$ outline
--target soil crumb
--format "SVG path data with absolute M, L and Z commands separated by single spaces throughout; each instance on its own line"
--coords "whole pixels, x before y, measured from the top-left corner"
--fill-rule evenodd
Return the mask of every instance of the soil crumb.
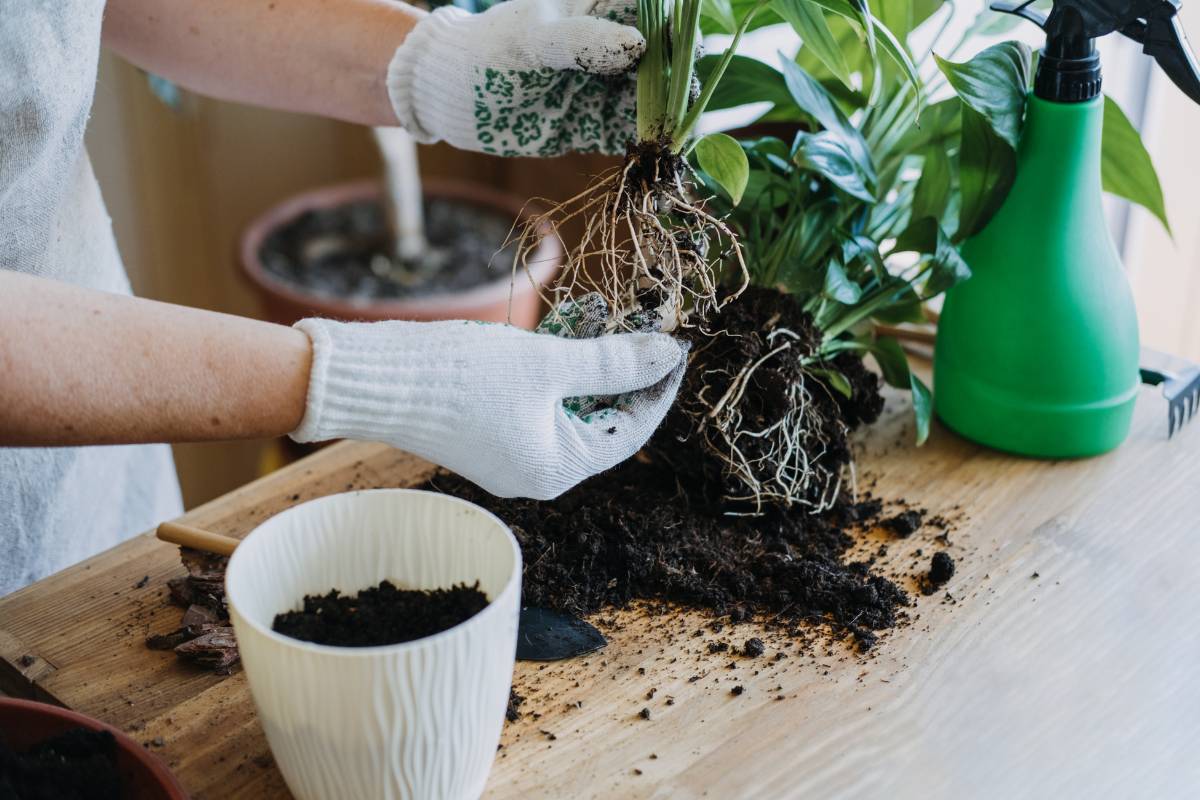
M 110 732 L 76 728 L 43 741 L 19 754 L 0 739 L 0 797 L 24 800 L 118 800 L 124 796 L 116 760 L 117 743 Z
M 923 523 L 924 515 L 920 510 L 911 509 L 902 512 L 890 518 L 883 520 L 881 524 L 885 529 L 902 538 L 908 537 L 920 529 Z
M 949 581 L 955 573 L 955 563 L 952 557 L 945 551 L 939 551 L 932 556 L 927 581 L 923 590 L 925 594 L 932 594 L 936 589 Z
M 510 693 L 506 711 L 506 719 L 510 722 L 514 722 L 521 718 L 521 712 L 519 708 L 525 701 L 525 697 L 517 692 L 515 689 L 510 689 Z
M 319 644 L 347 647 L 367 647 L 402 643 L 439 633 L 465 621 L 485 608 L 489 600 L 477 585 L 459 584 L 446 589 L 420 590 L 401 589 L 385 580 L 377 586 L 364 589 L 350 597 L 335 589 L 324 595 L 304 597 L 302 609 L 276 615 L 271 629 L 292 638 Z

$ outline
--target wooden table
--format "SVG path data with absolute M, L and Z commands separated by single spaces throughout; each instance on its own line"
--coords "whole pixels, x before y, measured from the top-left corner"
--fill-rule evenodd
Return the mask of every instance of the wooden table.
M 882 796 L 977 797 L 1195 797 L 1200 777 L 1200 422 L 1167 442 L 1165 403 L 1145 389 L 1130 440 L 1117 453 L 1086 461 L 1052 463 L 1018 459 L 979 449 L 938 428 L 925 448 L 912 448 L 907 399 L 889 396 L 889 411 L 872 432 L 859 463 L 859 479 L 876 478 L 878 495 L 904 497 L 957 518 L 949 542 L 959 568 L 946 593 L 916 597 L 912 623 L 885 636 L 867 661 L 839 645 L 804 655 L 769 637 L 767 657 L 781 647 L 792 656 L 779 661 L 710 656 L 704 643 L 718 637 L 738 644 L 755 631 L 749 627 L 694 638 L 705 619 L 684 613 L 652 627 L 635 614 L 622 613 L 608 649 L 595 657 L 549 666 L 519 663 L 514 682 L 528 698 L 521 721 L 507 726 L 486 796 L 494 798 L 605 797 L 633 798 Z M 145 535 L 0 600 L 0 690 L 68 705 L 130 731 L 166 759 L 197 798 L 288 796 L 256 720 L 243 673 L 220 679 L 143 646 L 145 635 L 175 628 L 181 612 L 164 601 L 166 579 L 182 573 L 176 549 Z M 383 446 L 342 443 L 189 513 L 183 521 L 238 536 L 291 503 L 350 488 L 409 485 L 429 475 L 429 465 Z M 928 558 L 939 530 L 927 528 L 907 541 L 869 534 L 864 551 L 888 542 L 888 560 L 911 576 L 917 548 Z

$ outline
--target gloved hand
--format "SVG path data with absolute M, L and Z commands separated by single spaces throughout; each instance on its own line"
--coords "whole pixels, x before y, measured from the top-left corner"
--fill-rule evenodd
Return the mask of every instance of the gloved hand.
M 649 438 L 672 404 L 686 365 L 685 351 L 674 339 L 662 334 L 625 334 L 578 340 L 529 332 L 511 326 L 459 321 L 424 323 L 409 322 L 347 323 L 307 318 L 295 324 L 313 340 L 313 358 L 305 416 L 292 437 L 301 443 L 342 437 L 385 442 L 446 467 L 502 497 L 554 498 L 582 480 L 632 456 Z M 566 408 L 565 397 L 623 395 L 620 403 L 581 414 Z
M 520 155 L 553 156 L 569 151 L 621 153 L 635 132 L 635 67 L 645 49 L 644 39 L 636 29 L 636 3 L 631 0 L 508 0 L 476 15 L 451 6 L 439 8 L 417 23 L 396 52 L 387 75 L 389 95 L 401 125 L 420 142 L 446 141 L 457 148 L 507 156 Z

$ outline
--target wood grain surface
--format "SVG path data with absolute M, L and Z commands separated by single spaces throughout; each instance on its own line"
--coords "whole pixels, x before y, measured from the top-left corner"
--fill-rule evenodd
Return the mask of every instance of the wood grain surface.
M 858 484 L 885 498 L 905 498 L 950 521 L 900 541 L 879 530 L 862 537 L 861 553 L 887 548 L 880 565 L 914 594 L 908 624 L 886 635 L 866 659 L 839 642 L 804 648 L 747 624 L 712 631 L 708 619 L 691 612 L 635 609 L 597 616 L 612 643 L 596 656 L 555 665 L 518 664 L 514 685 L 527 698 L 520 721 L 507 725 L 486 796 L 492 798 L 1062 797 L 1188 797 L 1200 787 L 1200 475 L 1200 423 L 1167 442 L 1165 404 L 1153 391 L 1143 390 L 1130 440 L 1117 452 L 1087 461 L 1045 462 L 1014 458 L 974 447 L 937 426 L 927 446 L 914 449 L 907 399 L 889 394 L 886 417 L 873 428 L 858 463 Z M 270 757 L 242 673 L 224 679 L 198 672 L 165 653 L 145 649 L 144 636 L 176 627 L 180 611 L 165 602 L 165 581 L 182 573 L 175 548 L 144 536 L 0 600 L 0 691 L 51 700 L 115 723 L 158 751 L 197 798 L 289 796 Z M 269 515 L 305 499 L 347 489 L 418 484 L 432 473 L 428 464 L 383 446 L 343 443 L 191 512 L 182 522 L 241 537 Z M 916 581 L 935 549 L 949 549 L 958 570 L 944 591 L 928 597 L 916 592 Z M 736 648 L 753 635 L 763 636 L 768 651 L 760 658 L 709 652 L 707 643 L 724 641 Z

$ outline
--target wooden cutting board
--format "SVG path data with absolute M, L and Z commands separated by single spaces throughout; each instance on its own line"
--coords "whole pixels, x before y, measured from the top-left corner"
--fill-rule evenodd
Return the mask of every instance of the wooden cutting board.
M 936 426 L 926 447 L 914 448 L 906 398 L 893 395 L 858 464 L 858 479 L 882 497 L 904 497 L 952 520 L 948 547 L 959 569 L 944 591 L 927 598 L 914 591 L 913 623 L 884 636 L 868 660 L 839 644 L 802 653 L 768 636 L 766 656 L 755 659 L 708 653 L 707 642 L 725 640 L 736 646 L 757 631 L 749 625 L 694 636 L 708 621 L 693 613 L 603 615 L 612 644 L 597 656 L 555 665 L 518 664 L 514 684 L 527 698 L 520 721 L 507 725 L 486 796 L 493 798 L 591 797 L 638 798 L 883 796 L 1185 796 L 1200 786 L 1200 634 L 1200 423 L 1167 442 L 1164 401 L 1147 389 L 1139 400 L 1133 434 L 1118 452 L 1086 461 L 1040 463 L 975 448 Z M 166 579 L 182 574 L 176 550 L 147 534 L 0 600 L 0 690 L 63 704 L 116 724 L 161 754 L 197 798 L 289 796 L 260 731 L 243 673 L 220 679 L 143 645 L 146 634 L 174 629 L 181 612 L 164 600 Z M 430 465 L 387 447 L 343 442 L 191 512 L 182 521 L 238 537 L 283 508 L 313 497 L 356 488 L 414 485 L 432 474 Z M 904 574 L 916 575 L 935 548 L 938 529 L 928 528 L 904 541 L 876 532 L 861 543 L 864 553 L 888 544 L 887 562 Z

